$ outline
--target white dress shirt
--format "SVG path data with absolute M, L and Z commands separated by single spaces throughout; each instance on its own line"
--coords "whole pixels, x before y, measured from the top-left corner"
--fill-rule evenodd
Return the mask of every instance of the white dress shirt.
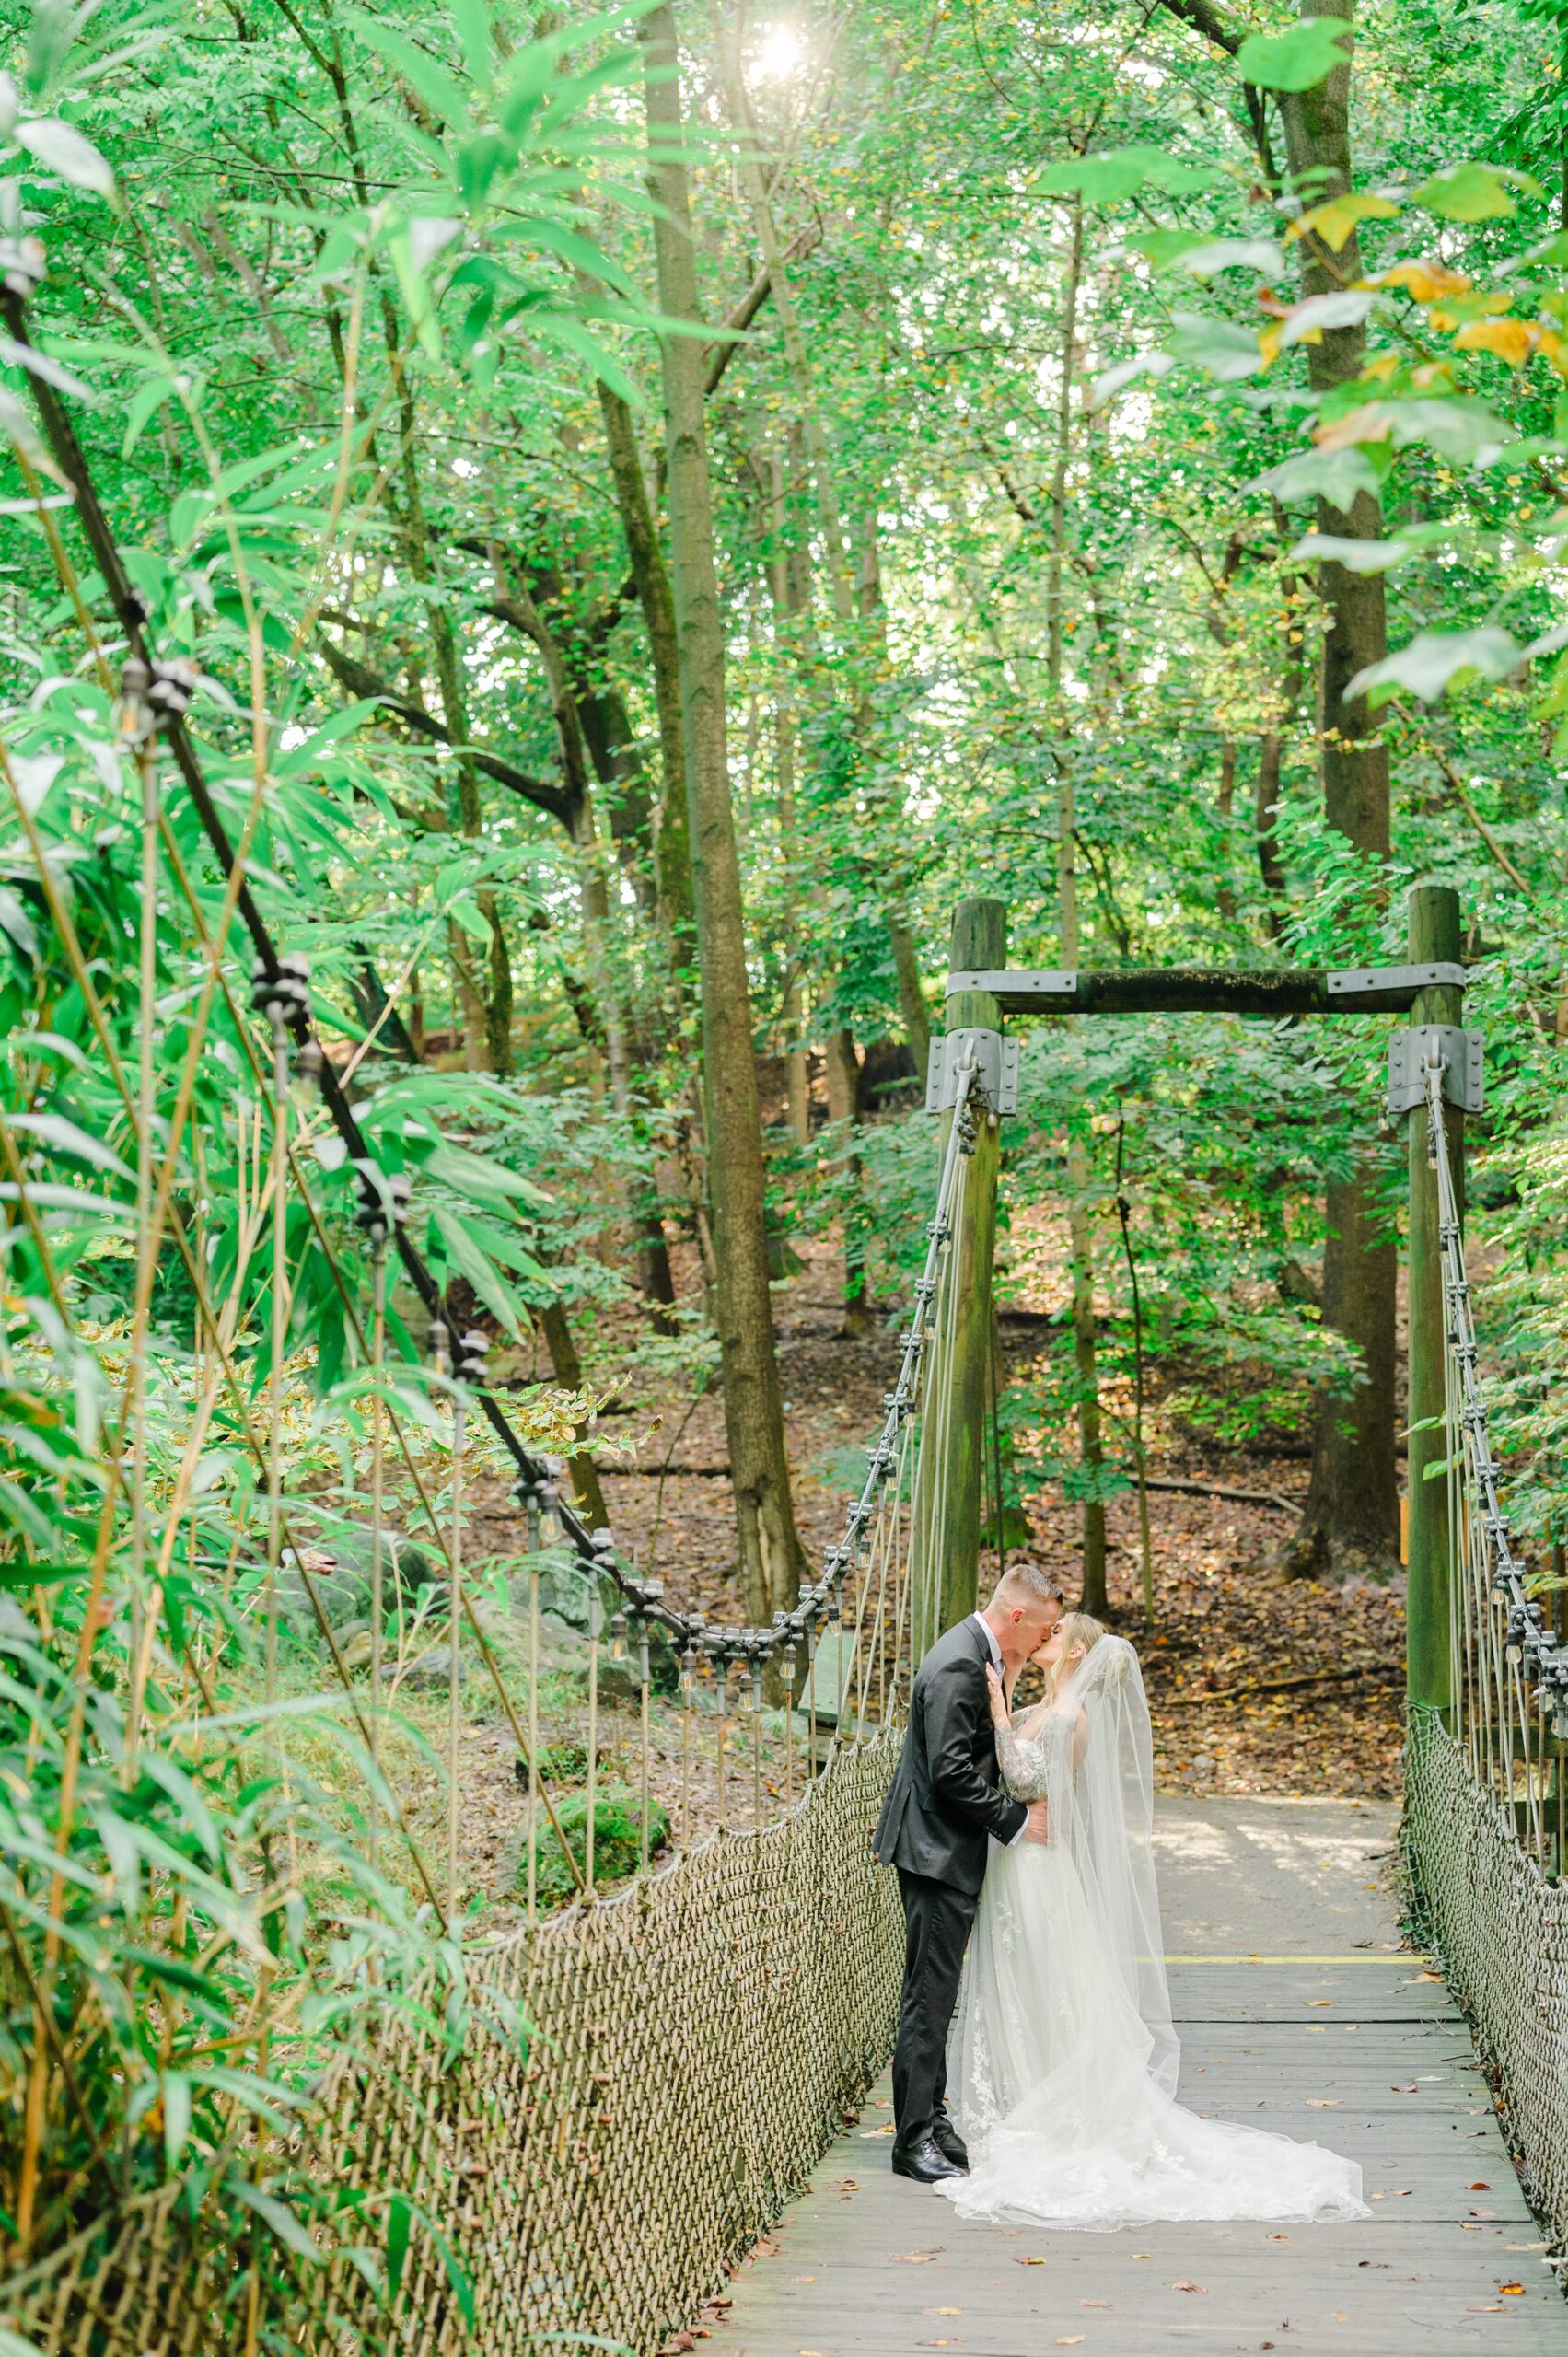
M 1004 1665 L 999 1641 L 981 1613 L 977 1611 L 970 1617 L 981 1630 L 985 1640 L 992 1663 L 999 1678 L 1004 1678 Z M 1005 1846 L 1012 1846 L 1022 1838 L 1025 1828 L 1021 1825 L 1018 1830 Z

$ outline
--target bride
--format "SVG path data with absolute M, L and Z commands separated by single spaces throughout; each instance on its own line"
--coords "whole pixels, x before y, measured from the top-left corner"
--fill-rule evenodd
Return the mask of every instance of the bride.
M 1179 2049 L 1172 2025 L 1151 1846 L 1153 1741 L 1136 1652 L 1082 1612 L 1064 1615 L 1033 1659 L 1046 1670 L 1046 1699 L 1012 1724 L 1000 1678 L 987 1669 L 1001 1771 L 1015 1799 L 1049 1802 L 1050 1844 L 993 1845 L 950 2037 L 948 2095 L 970 2150 L 970 2172 L 936 2186 L 965 2217 L 1105 2231 L 1140 2222 L 1244 2218 L 1302 2222 L 1365 2216 L 1359 2167 L 1316 2144 L 1202 2118 L 1175 2101 Z

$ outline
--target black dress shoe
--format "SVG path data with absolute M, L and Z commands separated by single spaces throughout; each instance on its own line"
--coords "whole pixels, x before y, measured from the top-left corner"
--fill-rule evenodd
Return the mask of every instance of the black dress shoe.
M 891 2157 L 891 2166 L 894 2173 L 922 2183 L 934 2184 L 962 2176 L 968 2172 L 946 2156 L 931 2132 L 907 2148 L 895 2146 Z
M 966 2146 L 951 2120 L 945 2115 L 938 2115 L 934 2123 L 931 2135 L 939 2151 L 959 2170 L 968 2173 L 970 2164 Z

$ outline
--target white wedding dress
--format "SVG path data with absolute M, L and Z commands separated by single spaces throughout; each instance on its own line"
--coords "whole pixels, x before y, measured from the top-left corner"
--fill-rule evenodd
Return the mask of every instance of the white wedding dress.
M 1300 2223 L 1365 2216 L 1359 2167 L 1318 2145 L 1197 2115 L 1174 2100 L 1179 2052 L 1171 2020 L 1152 1852 L 1152 1739 L 1137 1655 L 1124 1640 L 1107 1636 L 1093 1646 L 1052 1703 L 1023 1717 L 997 1741 L 1005 1779 L 1015 1798 L 1049 1801 L 1051 1844 L 993 1845 L 948 2048 L 948 2106 L 970 2147 L 971 2173 L 936 2188 L 967 2218 L 1102 2231 L 1154 2221 L 1263 2219 Z

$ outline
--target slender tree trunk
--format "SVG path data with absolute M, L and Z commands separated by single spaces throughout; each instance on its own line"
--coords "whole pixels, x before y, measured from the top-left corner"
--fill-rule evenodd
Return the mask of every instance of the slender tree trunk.
M 780 848 L 786 875 L 784 946 L 788 972 L 780 1016 L 785 1039 L 786 1093 L 789 1126 L 796 1143 L 803 1148 L 809 1141 L 808 1074 L 804 1039 L 805 1007 L 796 935 L 794 872 L 796 851 L 796 767 L 798 732 L 795 701 L 796 659 L 795 597 L 799 575 L 786 547 L 786 482 L 782 458 L 776 450 L 768 457 L 770 558 L 767 569 L 780 656 L 775 713 L 774 767 Z
M 1075 842 L 1074 748 L 1061 704 L 1064 643 L 1063 606 L 1067 535 L 1067 479 L 1073 447 L 1072 389 L 1079 362 L 1077 315 L 1085 246 L 1082 199 L 1074 195 L 1064 291 L 1055 455 L 1049 505 L 1047 666 L 1058 745 L 1057 846 L 1060 955 L 1064 968 L 1077 968 L 1080 949 Z M 1074 1367 L 1081 1466 L 1093 1492 L 1083 1503 L 1083 1608 L 1100 1617 L 1106 1610 L 1106 1513 L 1098 1489 L 1103 1471 L 1103 1434 L 1098 1392 L 1092 1225 L 1086 1200 L 1092 1171 L 1083 1139 L 1071 1132 L 1066 1159 Z
M 783 468 L 776 459 L 771 463 L 769 480 L 774 530 L 768 575 L 777 624 L 783 624 L 788 656 L 798 657 L 807 623 L 811 593 L 810 551 L 802 540 L 791 544 L 784 539 Z M 842 1220 L 844 1254 L 843 1335 L 860 1340 L 870 1329 L 865 1267 L 865 1213 L 862 1200 L 859 1156 L 851 1136 L 845 1157 Z M 859 1067 L 851 1029 L 840 1026 L 828 1034 L 824 1050 L 830 1120 L 852 1133 L 860 1120 Z M 795 1091 L 799 1092 L 799 1136 L 804 1143 L 807 1131 L 804 1049 L 799 1053 L 799 1074 L 790 1074 L 792 1123 L 795 1120 Z M 793 784 L 794 730 L 788 741 L 791 760 L 789 819 L 794 821 Z M 781 825 L 786 814 L 781 789 Z
M 1395 1244 L 1376 1207 L 1370 1172 L 1361 1169 L 1328 1187 L 1322 1297 L 1324 1321 L 1359 1351 L 1365 1376 L 1349 1401 L 1325 1398 L 1317 1419 L 1311 1476 L 1295 1563 L 1304 1570 L 1388 1566 L 1398 1562 L 1399 1521 L 1396 1460 Z M 1388 751 L 1365 699 L 1345 696 L 1350 679 L 1387 652 L 1384 576 L 1326 563 L 1317 575 L 1327 624 L 1321 642 L 1319 702 L 1325 819 L 1365 855 L 1366 897 L 1379 903 L 1386 894 L 1390 819 Z M 1353 190 L 1348 64 L 1310 90 L 1282 95 L 1280 102 L 1292 181 L 1313 205 Z M 1336 255 L 1311 233 L 1301 238 L 1301 294 L 1307 298 L 1356 284 L 1363 272 L 1354 229 Z M 1330 393 L 1359 375 L 1365 355 L 1365 328 L 1329 329 L 1306 353 L 1314 390 Z M 1318 501 L 1318 526 L 1324 534 L 1371 540 L 1381 534 L 1380 505 L 1371 493 L 1361 492 L 1347 511 Z M 1303 0 L 1301 15 L 1353 21 L 1354 0 Z
M 1098 1386 L 1098 1351 L 1092 1222 L 1086 1199 L 1092 1178 L 1090 1156 L 1081 1135 L 1070 1131 L 1066 1157 L 1074 1372 L 1081 1467 L 1093 1493 L 1083 1500 L 1083 1609 L 1102 1618 L 1108 1607 L 1106 1507 L 1099 1491 L 1104 1463 L 1102 1419 Z M 1058 801 L 1058 872 L 1061 953 L 1063 966 L 1074 970 L 1079 962 L 1077 897 L 1073 827 L 1073 773 L 1069 749 L 1064 749 Z
M 1282 786 L 1283 737 L 1277 732 L 1266 732 L 1260 739 L 1254 809 L 1255 839 L 1260 873 L 1267 895 L 1264 914 L 1269 933 L 1276 942 L 1282 938 L 1286 900 L 1286 880 L 1279 852 L 1277 814 Z
M 1221 768 L 1217 801 L 1221 844 L 1221 859 L 1214 902 L 1221 916 L 1228 922 L 1236 916 L 1236 897 L 1231 880 L 1232 838 L 1237 759 L 1237 746 L 1234 738 L 1227 735 L 1222 739 Z
M 662 785 L 655 839 L 655 860 L 660 899 L 677 964 L 684 963 L 692 933 L 692 893 L 686 794 L 687 759 L 675 596 L 654 521 L 632 413 L 624 400 L 601 381 L 598 390 L 618 510 L 648 641 L 661 754 Z
M 853 1142 L 859 1120 L 859 1067 L 852 1031 L 840 1026 L 828 1034 L 825 1055 L 830 1120 L 844 1126 L 848 1139 L 843 1232 L 844 1266 L 843 1333 L 846 1339 L 862 1339 L 869 1330 L 871 1320 L 865 1289 L 864 1210 L 860 1198 L 859 1157 Z
M 556 1382 L 564 1390 L 580 1394 L 583 1385 L 581 1364 L 565 1309 L 558 1301 L 539 1306 L 535 1312 L 547 1344 Z M 609 1527 L 609 1515 L 595 1461 L 590 1454 L 580 1448 L 566 1459 L 577 1505 L 592 1528 Z M 579 1442 L 587 1436 L 587 1424 L 580 1424 L 574 1429 Z
M 636 1118 L 629 1031 L 611 951 L 611 913 L 604 850 L 598 832 L 580 709 L 560 645 L 526 586 L 521 586 L 516 600 L 522 623 L 543 660 L 573 818 L 573 835 L 582 861 L 580 894 L 585 945 L 598 1002 L 611 1097 L 618 1114 L 631 1132 Z M 656 1199 L 650 1202 L 646 1187 L 617 1185 L 635 1235 L 639 1288 L 655 1306 L 659 1324 L 668 1329 L 668 1312 L 675 1298 L 667 1242 Z
M 888 926 L 900 1012 L 919 1086 L 924 1087 L 931 1037 L 931 1019 L 922 986 L 917 949 L 911 928 L 900 906 L 897 901 L 889 912 Z M 875 500 L 864 520 L 860 540 L 859 603 L 865 633 L 867 656 L 879 676 L 886 677 L 890 669 Z M 874 717 L 868 694 L 863 698 L 862 733 L 869 741 Z
M 667 424 L 672 567 L 686 765 L 687 804 L 702 998 L 703 1078 L 723 1389 L 748 1608 L 760 1623 L 795 1596 L 800 1560 L 792 1506 L 769 1287 L 764 1180 L 740 880 L 727 762 L 725 696 L 725 632 L 715 559 L 712 493 L 705 430 L 703 347 L 695 334 L 675 334 L 660 343 Z M 645 100 L 651 145 L 650 188 L 660 210 L 654 227 L 661 310 L 674 320 L 701 324 L 686 168 L 675 17 L 668 0 L 638 25 L 646 64 Z
M 834 615 L 846 633 L 855 621 L 857 602 L 850 553 L 830 448 L 817 403 L 809 354 L 789 283 L 787 253 L 778 227 L 758 142 L 758 127 L 746 86 L 734 34 L 716 4 L 713 10 L 717 52 L 730 119 L 745 144 L 738 164 L 760 247 L 770 273 L 771 294 L 810 459 Z M 920 986 L 917 957 L 906 920 L 895 905 L 887 919 L 900 1010 L 919 1077 L 923 1085 L 930 1036 L 930 1019 Z M 885 653 L 886 638 L 875 549 L 875 508 L 869 525 L 871 542 L 862 571 L 859 613 L 872 621 L 871 640 Z M 868 740 L 873 715 L 869 697 L 863 689 L 856 701 L 856 730 L 863 742 Z

